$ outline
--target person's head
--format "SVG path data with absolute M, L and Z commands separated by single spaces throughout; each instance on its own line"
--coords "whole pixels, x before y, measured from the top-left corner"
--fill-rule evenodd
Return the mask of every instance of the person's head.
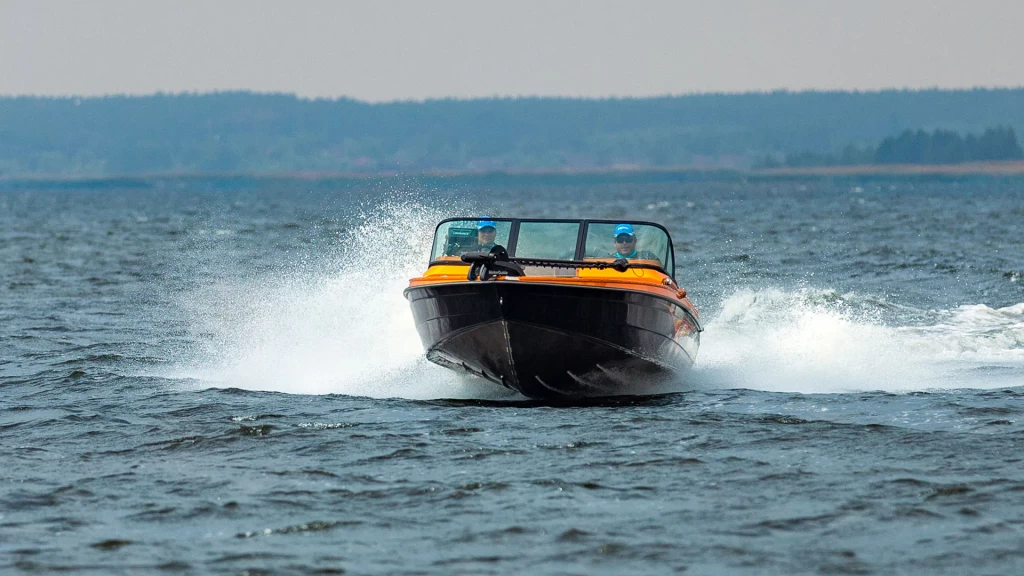
M 496 235 L 496 224 L 493 220 L 484 219 L 477 222 L 478 238 L 478 243 L 482 245 L 488 245 L 494 243 Z
M 615 227 L 614 238 L 615 247 L 618 254 L 627 255 L 632 254 L 636 248 L 636 237 L 633 228 L 630 224 L 620 224 Z

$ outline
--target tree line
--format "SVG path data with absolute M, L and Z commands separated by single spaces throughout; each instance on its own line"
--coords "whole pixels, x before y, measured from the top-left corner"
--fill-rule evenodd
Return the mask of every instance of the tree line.
M 923 130 L 906 130 L 899 135 L 886 137 L 875 147 L 862 147 L 848 144 L 839 154 L 804 152 L 787 154 L 782 162 L 769 155 L 760 163 L 761 167 L 793 167 L 838 166 L 878 164 L 956 164 L 968 162 L 1022 160 L 1024 154 L 1012 126 L 1000 126 L 985 129 L 979 136 L 969 132 L 965 137 L 952 130 L 937 129 L 931 132 Z
M 1005 126 L 986 129 L 979 137 L 972 134 L 962 137 L 959 133 L 948 130 L 936 130 L 930 133 L 921 130 L 913 131 L 907 130 L 897 137 L 888 137 L 880 143 L 875 153 L 875 162 L 879 164 L 951 164 L 975 161 L 989 161 L 1018 160 L 1024 158 L 1024 154 L 1012 127 Z
M 991 157 L 990 148 L 1006 149 L 1007 130 L 1024 128 L 1024 88 L 859 92 L 778 92 L 735 94 L 704 94 L 651 98 L 574 99 L 566 98 L 500 98 L 414 102 L 369 103 L 346 99 L 303 99 L 291 95 L 238 92 L 85 98 L 0 97 L 0 177 L 39 174 L 96 176 L 151 173 L 405 172 L 459 170 L 482 171 L 691 166 L 747 167 L 768 156 L 776 162 L 874 163 L 885 148 L 884 158 L 918 154 L 907 150 L 933 150 L 920 158 L 959 153 L 946 134 L 903 132 L 909 128 L 941 126 L 954 133 L 982 133 L 980 137 L 963 139 L 963 158 Z M 987 136 L 987 126 L 1010 126 Z M 900 134 L 887 145 L 877 144 L 891 134 Z

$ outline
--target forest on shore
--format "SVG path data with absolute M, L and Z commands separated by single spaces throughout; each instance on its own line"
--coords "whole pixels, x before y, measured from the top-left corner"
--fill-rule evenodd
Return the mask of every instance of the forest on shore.
M 907 130 L 897 136 L 889 136 L 882 140 L 877 147 L 848 145 L 839 154 L 804 152 L 786 155 L 784 161 L 779 161 L 768 155 L 758 166 L 764 168 L 793 167 L 843 166 L 902 164 L 925 164 L 930 165 L 1010 161 L 1024 159 L 1024 153 L 1017 139 L 1015 131 L 1011 126 L 987 128 L 981 135 L 968 133 L 965 137 L 954 131 L 938 129 L 932 132 Z
M 523 171 L 685 167 L 744 169 L 770 161 L 780 165 L 808 165 L 907 162 L 950 162 L 1019 157 L 1015 133 L 1024 127 L 1024 88 L 999 89 L 850 92 L 781 92 L 611 99 L 511 98 L 374 103 L 343 99 L 303 99 L 292 95 L 239 92 L 83 98 L 0 97 L 0 177 L 36 176 L 104 177 L 113 175 L 233 173 L 270 174 L 305 172 L 328 173 L 408 173 L 434 171 Z

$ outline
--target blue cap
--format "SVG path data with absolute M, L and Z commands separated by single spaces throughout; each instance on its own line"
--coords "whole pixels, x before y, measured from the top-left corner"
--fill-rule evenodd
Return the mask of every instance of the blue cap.
M 622 223 L 624 224 L 619 224 L 615 227 L 614 236 L 617 237 L 620 235 L 625 234 L 632 236 L 635 234 L 633 228 L 630 224 Z
M 482 229 L 486 227 L 491 227 L 496 229 L 496 224 L 493 220 L 482 219 L 477 222 L 477 228 L 478 230 Z

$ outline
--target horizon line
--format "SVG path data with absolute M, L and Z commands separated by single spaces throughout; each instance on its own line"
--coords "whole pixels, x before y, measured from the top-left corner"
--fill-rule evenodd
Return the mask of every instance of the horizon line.
M 383 100 L 364 100 L 349 96 L 304 96 L 294 92 L 235 89 L 198 91 L 160 91 L 140 93 L 114 92 L 88 95 L 76 94 L 0 93 L 0 100 L 28 99 L 71 100 L 98 100 L 110 98 L 131 99 L 140 99 L 156 97 L 197 97 L 223 95 L 284 96 L 302 101 L 317 102 L 338 102 L 345 101 L 371 105 L 406 104 L 423 104 L 433 102 L 459 102 L 509 100 L 629 101 L 638 100 L 679 99 L 693 97 L 716 96 L 738 96 L 788 94 L 878 94 L 898 92 L 909 93 L 943 92 L 1010 91 L 1024 90 L 1024 84 L 1012 85 L 976 85 L 968 87 L 892 87 L 869 89 L 835 89 L 813 88 L 796 89 L 780 88 L 761 90 L 731 91 L 701 91 L 633 96 L 612 95 L 598 96 L 578 96 L 531 94 L 476 96 L 448 96 Z
M 821 177 L 834 176 L 1005 176 L 1024 177 L 1024 160 L 982 160 L 969 162 L 936 164 L 918 163 L 874 164 L 763 168 L 692 165 L 649 166 L 629 165 L 583 168 L 466 170 L 460 169 L 441 169 L 361 171 L 328 171 L 306 170 L 261 172 L 255 171 L 128 172 L 101 174 L 28 173 L 0 175 L 0 185 L 35 182 L 46 183 L 82 184 L 134 180 L 203 180 L 236 179 L 322 181 L 339 179 L 362 180 L 382 179 L 488 177 L 498 176 L 513 177 L 576 177 L 602 175 L 619 176 L 654 174 L 714 174 L 744 177 L 803 176 Z

